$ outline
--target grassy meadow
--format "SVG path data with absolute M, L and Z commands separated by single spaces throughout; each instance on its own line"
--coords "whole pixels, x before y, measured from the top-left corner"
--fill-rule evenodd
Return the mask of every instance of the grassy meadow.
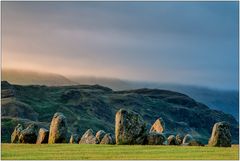
M 95 160 L 124 160 L 139 159 L 137 160 L 146 159 L 152 159 L 174 160 L 179 159 L 190 160 L 194 159 L 199 160 L 238 160 L 239 156 L 238 152 L 239 150 L 238 145 L 234 145 L 230 148 L 210 147 L 184 146 L 152 146 L 130 145 L 98 145 L 76 144 L 38 144 L 2 144 L 2 154 L 1 159 L 6 160 L 70 160 L 84 160 L 88 159 Z

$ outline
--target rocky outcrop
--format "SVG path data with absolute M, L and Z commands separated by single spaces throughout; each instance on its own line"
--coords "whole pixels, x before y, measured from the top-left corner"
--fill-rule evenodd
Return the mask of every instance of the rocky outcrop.
M 190 142 L 194 140 L 192 136 L 189 134 L 185 135 L 185 136 L 183 140 L 182 144 L 186 144 L 186 145 L 190 143 Z
M 167 139 L 168 145 L 178 145 L 178 143 L 174 135 L 170 135 Z
M 209 146 L 222 147 L 231 147 L 231 136 L 229 124 L 226 122 L 217 122 L 219 123 L 215 123 L 214 126 L 212 130 L 212 134 L 208 144 Z
M 39 130 L 37 139 L 36 144 L 41 144 L 48 143 L 49 134 L 49 130 L 48 130 L 44 128 L 40 128 Z
M 105 131 L 101 130 L 100 130 L 96 133 L 96 137 L 99 143 L 100 143 L 103 138 L 105 135 L 106 134 Z
M 152 126 L 150 130 L 150 132 L 156 132 L 163 133 L 165 129 L 165 124 L 162 118 L 159 118 L 159 120 L 158 118 Z
M 146 126 L 141 116 L 138 114 L 132 111 L 129 111 L 124 109 L 120 109 L 116 114 L 115 121 L 115 130 L 116 144 L 143 144 L 145 139 L 147 135 L 146 128 Z
M 115 144 L 115 141 L 113 136 L 109 133 L 107 133 L 107 135 L 106 133 L 100 143 L 101 144 Z
M 98 144 L 99 143 L 96 137 L 94 136 L 93 131 L 92 129 L 88 129 L 81 138 L 81 141 L 80 139 L 79 144 Z
M 30 124 L 27 128 L 21 131 L 19 138 L 19 142 L 22 143 L 28 143 L 32 144 L 36 143 L 37 138 L 37 134 L 38 126 L 35 124 Z
M 165 136 L 161 133 L 155 132 L 150 132 L 147 137 L 147 141 L 146 144 L 151 145 L 163 145 L 164 141 L 166 140 Z
M 55 113 L 51 122 L 50 129 L 49 138 L 48 142 L 49 144 L 58 143 L 66 143 L 67 127 L 67 123 L 66 118 L 62 113 L 56 112 L 58 113 Z
M 75 134 L 72 134 L 69 141 L 70 144 L 79 143 L 80 139 L 79 135 Z
M 19 142 L 19 138 L 20 134 L 23 129 L 22 125 L 20 124 L 18 124 L 15 128 L 11 136 L 11 143 L 18 143 Z

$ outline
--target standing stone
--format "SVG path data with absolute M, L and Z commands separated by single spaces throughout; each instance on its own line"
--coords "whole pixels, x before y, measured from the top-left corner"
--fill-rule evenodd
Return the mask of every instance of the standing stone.
M 166 140 L 165 136 L 161 133 L 154 132 L 150 132 L 147 137 L 147 144 L 150 145 L 163 145 L 164 141 Z
M 72 144 L 77 143 L 81 140 L 80 139 L 79 135 L 75 134 L 72 134 L 70 138 L 70 139 L 69 143 Z
M 38 137 L 36 143 L 37 144 L 41 144 L 48 143 L 49 133 L 49 131 L 48 130 L 44 128 L 40 128 L 39 130 Z
M 106 133 L 100 143 L 101 144 L 114 144 L 115 143 L 114 139 L 110 133 L 107 133 L 107 135 Z
M 100 143 L 103 138 L 105 135 L 106 134 L 105 131 L 101 130 L 100 130 L 96 133 L 96 137 L 99 143 Z
M 159 118 L 159 120 L 158 118 L 152 126 L 150 130 L 150 132 L 156 132 L 163 133 L 165 129 L 165 124 L 162 118 Z
M 98 144 L 99 143 L 96 137 L 94 136 L 93 131 L 92 129 L 88 129 L 81 138 L 80 142 L 78 143 L 81 144 Z
M 189 142 L 193 141 L 193 137 L 189 134 L 185 135 L 185 136 L 182 143 L 183 144 L 185 145 L 191 143 Z
M 34 124 L 31 124 L 25 129 L 21 131 L 19 138 L 19 142 L 22 143 L 26 143 L 35 144 L 37 139 L 37 133 L 38 127 L 37 125 L 33 123 Z
M 11 136 L 11 143 L 18 143 L 19 142 L 19 138 L 20 134 L 23 129 L 22 125 L 20 124 L 18 124 L 15 128 Z
M 170 135 L 167 140 L 169 146 L 170 145 L 178 145 L 178 143 L 174 135 Z
M 115 122 L 115 130 L 116 144 L 143 144 L 147 134 L 146 126 L 141 116 L 135 112 L 122 109 L 121 109 L 116 113 Z
M 48 142 L 49 144 L 60 143 L 66 143 L 67 127 L 67 123 L 66 118 L 62 113 L 56 112 L 58 113 L 55 113 L 51 122 L 50 129 L 49 138 Z
M 179 145 L 182 144 L 183 140 L 183 135 L 179 134 L 177 134 L 176 137 L 176 139 Z
M 216 122 L 212 130 L 212 134 L 208 144 L 209 146 L 222 147 L 231 147 L 231 138 L 230 127 L 228 123 L 226 122 L 218 122 L 217 124 Z

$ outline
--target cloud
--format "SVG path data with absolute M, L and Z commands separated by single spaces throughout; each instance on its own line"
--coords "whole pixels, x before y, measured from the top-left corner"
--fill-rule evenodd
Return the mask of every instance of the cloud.
M 3 66 L 10 66 L 26 68 L 35 68 L 39 70 L 47 70 L 53 72 L 59 72 L 66 75 L 76 75 L 80 74 L 122 78 L 126 79 L 167 82 L 176 81 L 187 84 L 197 83 L 197 85 L 201 85 L 212 86 L 220 88 L 237 88 L 238 68 L 238 44 L 237 40 L 238 22 L 237 18 L 238 8 L 236 2 L 117 2 L 3 2 L 2 9 L 3 51 Z

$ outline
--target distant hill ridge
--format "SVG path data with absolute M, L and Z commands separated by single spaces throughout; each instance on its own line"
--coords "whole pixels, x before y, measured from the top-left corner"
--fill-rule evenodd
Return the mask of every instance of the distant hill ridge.
M 232 115 L 238 120 L 239 109 L 238 105 L 238 91 L 232 91 L 211 89 L 203 87 L 174 84 L 160 83 L 142 82 L 128 81 L 119 79 L 111 78 L 105 78 L 82 76 L 66 77 L 59 74 L 44 73 L 40 72 L 30 71 L 24 70 L 6 69 L 2 69 L 2 80 L 5 80 L 13 84 L 26 85 L 39 85 L 56 86 L 60 86 L 82 84 L 88 84 L 90 85 L 99 84 L 103 86 L 106 86 L 114 90 L 126 90 L 143 88 L 160 89 L 170 90 L 175 91 L 186 94 L 190 96 L 194 99 L 205 104 L 209 107 L 213 109 L 220 110 L 224 112 Z
M 205 105 L 196 101 L 187 95 L 172 91 L 155 89 L 142 89 L 119 91 L 113 91 L 112 89 L 98 85 L 82 85 L 60 86 L 49 86 L 31 85 L 25 86 L 8 84 L 10 83 L 3 81 L 2 84 L 2 92 L 4 97 L 2 99 L 2 142 L 9 142 L 11 133 L 18 122 L 26 125 L 32 122 L 34 122 L 43 127 L 49 128 L 49 123 L 52 117 L 55 112 L 62 112 L 67 118 L 69 129 L 69 134 L 73 132 L 82 135 L 87 129 L 92 128 L 95 132 L 101 129 L 107 132 L 115 133 L 114 132 L 115 113 L 121 108 L 129 109 L 142 115 L 147 124 L 148 130 L 157 118 L 162 117 L 165 122 L 167 135 L 179 133 L 185 134 L 189 133 L 202 142 L 207 144 L 207 141 L 210 136 L 214 123 L 221 121 L 226 121 L 230 123 L 231 127 L 231 131 L 233 139 L 233 143 L 238 143 L 238 132 L 239 128 L 237 120 L 231 115 L 215 110 L 210 109 Z
M 57 86 L 71 85 L 78 84 L 61 75 L 52 73 L 46 73 L 33 71 L 27 70 L 6 69 L 3 69 L 2 72 L 2 80 L 8 81 L 9 82 L 13 84 L 24 85 L 38 85 Z

